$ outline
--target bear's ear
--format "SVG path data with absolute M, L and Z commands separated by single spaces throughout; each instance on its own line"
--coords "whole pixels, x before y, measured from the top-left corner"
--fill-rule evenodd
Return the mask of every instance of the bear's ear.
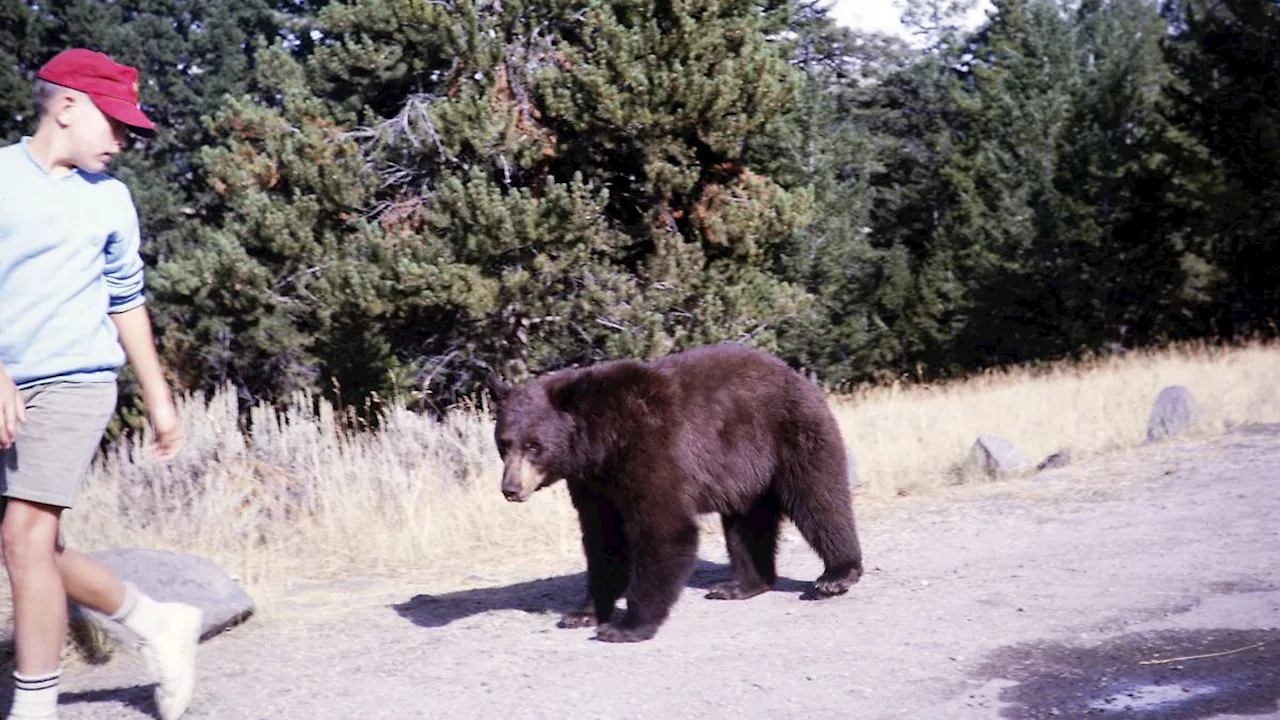
M 486 387 L 495 402 L 499 404 L 503 402 L 512 389 L 511 385 L 501 380 L 496 373 L 490 371 L 486 374 L 485 383 Z
M 575 374 L 547 387 L 548 399 L 552 407 L 561 412 L 572 412 L 580 409 L 580 404 L 591 392 L 591 380 L 587 375 Z

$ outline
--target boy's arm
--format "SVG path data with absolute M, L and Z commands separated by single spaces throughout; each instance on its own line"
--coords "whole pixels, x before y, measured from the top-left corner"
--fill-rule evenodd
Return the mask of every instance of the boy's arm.
M 18 422 L 26 422 L 25 406 L 20 393 L 2 365 L 0 365 L 0 449 L 7 449 L 12 445 L 17 436 Z
M 180 447 L 183 439 L 183 431 L 156 349 L 150 319 L 145 305 L 139 305 L 123 312 L 115 313 L 110 316 L 118 329 L 120 341 L 141 387 L 150 422 L 155 433 L 157 445 L 157 458 L 163 460 L 172 457 Z
M 138 219 L 131 197 L 126 189 L 122 203 L 127 209 L 118 232 L 112 234 L 106 246 L 104 274 L 110 298 L 108 311 L 119 332 L 119 340 L 141 386 L 149 420 L 156 437 L 158 458 L 164 460 L 175 454 L 182 442 L 183 431 L 158 357 L 144 295 L 144 268 L 140 253 L 140 231 Z

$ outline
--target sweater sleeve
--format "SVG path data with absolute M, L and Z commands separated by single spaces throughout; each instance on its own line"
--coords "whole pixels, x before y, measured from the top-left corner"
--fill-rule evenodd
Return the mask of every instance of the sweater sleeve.
M 144 264 L 140 255 L 140 231 L 138 217 L 130 193 L 125 189 L 127 208 L 123 213 L 123 219 L 119 226 L 109 237 L 106 244 L 104 274 L 110 298 L 108 312 L 113 314 L 124 312 L 144 304 Z

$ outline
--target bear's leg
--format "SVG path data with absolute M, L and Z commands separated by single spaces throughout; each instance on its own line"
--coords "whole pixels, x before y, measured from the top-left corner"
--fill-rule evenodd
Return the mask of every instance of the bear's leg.
M 562 628 L 583 628 L 608 623 L 614 614 L 616 602 L 625 592 L 630 570 L 628 549 L 621 516 L 613 505 L 602 497 L 586 488 L 570 483 L 570 496 L 579 514 L 583 546 L 587 564 L 587 584 L 586 595 L 580 607 L 564 614 L 557 625 Z
M 694 517 L 682 515 L 648 522 L 628 516 L 625 521 L 632 562 L 632 573 L 627 589 L 627 608 L 621 620 L 600 626 L 595 638 L 608 642 L 636 642 L 652 638 L 665 620 L 693 570 L 697 558 L 698 530 Z M 670 515 L 671 510 L 665 510 L 662 515 Z
M 743 514 L 721 516 L 731 567 L 731 579 L 713 586 L 706 597 L 710 599 L 738 600 L 750 598 L 769 590 L 776 581 L 775 555 L 780 516 L 778 501 L 772 496 L 765 496 Z
M 842 444 L 834 443 L 832 452 L 842 453 L 840 458 L 829 457 L 810 463 L 804 463 L 801 472 L 780 479 L 780 484 L 787 489 L 781 493 L 785 500 L 783 509 L 809 544 L 824 562 L 824 571 L 815 582 L 811 593 L 805 595 L 805 599 L 816 599 L 843 594 L 859 581 L 863 571 L 863 560 L 852 508 L 852 500 L 844 471 Z

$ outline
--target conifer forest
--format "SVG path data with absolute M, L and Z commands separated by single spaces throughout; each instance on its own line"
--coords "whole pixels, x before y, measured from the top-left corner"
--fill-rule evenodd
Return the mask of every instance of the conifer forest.
M 511 378 L 618 357 L 647 358 L 714 341 L 740 342 L 772 351 L 832 390 L 897 378 L 929 382 L 1014 364 L 1070 360 L 1191 340 L 1217 343 L 1277 335 L 1280 286 L 1280 2 L 1266 0 L 996 0 L 981 26 L 961 27 L 966 0 L 918 0 L 905 11 L 913 40 L 848 30 L 830 20 L 826 3 L 799 0 L 0 0 L 0 140 L 9 143 L 34 131 L 30 81 L 41 64 L 65 46 L 91 47 L 140 69 L 142 104 L 162 131 L 123 154 L 113 172 L 130 186 L 141 217 L 151 312 L 163 358 L 177 388 L 196 394 L 233 386 L 244 403 L 276 402 L 301 391 L 367 410 L 395 398 L 424 410 L 441 410 L 478 393 L 489 370 Z

